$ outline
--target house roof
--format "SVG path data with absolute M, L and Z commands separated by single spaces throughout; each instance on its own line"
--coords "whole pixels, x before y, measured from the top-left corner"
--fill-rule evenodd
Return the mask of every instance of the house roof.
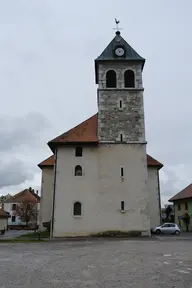
M 158 161 L 154 158 L 147 154 L 147 165 L 148 167 L 153 166 L 155 166 L 159 168 L 160 170 L 163 166 L 163 164 Z
M 192 198 L 192 183 L 190 184 L 185 188 L 171 198 L 170 197 L 169 202 L 173 202 L 179 200 L 190 198 Z
M 73 128 L 66 132 L 60 135 L 54 139 L 48 142 L 49 147 L 53 150 L 54 144 L 71 144 L 76 143 L 74 144 L 81 143 L 93 143 L 98 144 L 97 129 L 97 114 L 96 114 L 91 117 Z
M 115 36 L 112 40 L 100 55 L 96 60 L 96 61 L 101 60 L 121 60 L 119 59 L 126 60 L 131 60 L 140 61 L 142 62 L 146 60 L 138 54 L 124 39 L 121 35 L 119 31 L 117 31 Z M 114 54 L 114 51 L 117 46 L 119 46 L 123 47 L 126 51 L 125 57 L 121 58 L 116 58 Z
M 54 155 L 52 155 L 40 163 L 38 165 L 39 168 L 45 167 L 43 168 L 47 167 L 51 167 L 54 166 Z
M 26 189 L 12 196 L 6 200 L 5 201 L 4 203 L 18 203 L 25 202 L 34 203 L 38 203 L 40 202 L 40 198 L 35 192 L 28 190 L 30 189 Z
M 162 164 L 158 161 L 149 155 L 147 153 L 147 163 L 148 167 L 158 167 L 160 170 L 163 166 L 163 164 Z M 54 155 L 50 156 L 50 157 L 43 161 L 39 164 L 37 165 L 42 169 L 46 167 L 53 167 L 54 165 Z
M 7 212 L 2 209 L 0 209 L 0 218 L 9 218 L 10 216 L 9 212 Z
M 158 167 L 160 170 L 163 166 L 164 165 L 149 155 L 147 153 L 147 163 L 148 167 Z M 43 161 L 39 164 L 38 165 L 41 169 L 47 167 L 53 167 L 54 165 L 54 155 L 50 156 L 50 157 Z
M 61 144 L 64 145 L 71 144 L 75 145 L 82 144 L 92 144 L 90 143 L 98 144 L 99 142 L 97 135 L 98 114 L 96 114 L 91 117 L 80 124 L 50 141 L 48 143 L 49 147 L 54 151 L 55 145 Z M 42 162 L 38 164 L 38 167 L 42 168 L 43 167 L 49 167 L 54 165 L 54 157 L 53 155 L 48 158 Z M 149 155 L 147 155 L 147 160 L 148 166 L 154 166 L 159 167 L 159 169 L 163 167 L 163 164 L 158 161 Z

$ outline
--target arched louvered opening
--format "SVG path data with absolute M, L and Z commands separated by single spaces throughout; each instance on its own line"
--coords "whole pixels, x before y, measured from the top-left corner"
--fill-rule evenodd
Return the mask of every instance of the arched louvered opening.
M 113 70 L 109 70 L 108 72 L 107 70 L 106 77 L 106 87 L 109 88 L 116 88 L 116 83 L 117 85 L 116 81 L 117 83 L 116 76 L 116 72 Z
M 124 86 L 127 88 L 134 88 L 135 86 L 135 76 L 134 71 L 130 70 L 126 70 L 124 74 Z

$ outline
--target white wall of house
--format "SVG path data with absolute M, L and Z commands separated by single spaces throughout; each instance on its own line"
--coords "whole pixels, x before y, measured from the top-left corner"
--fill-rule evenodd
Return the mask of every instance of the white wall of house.
M 155 167 L 148 167 L 148 175 L 147 188 L 149 192 L 150 206 L 149 204 L 150 210 L 151 229 L 161 224 L 161 216 L 160 197 L 159 189 L 158 174 L 158 169 Z
M 6 231 L 7 227 L 7 218 L 0 218 L 0 230 L 4 230 L 5 229 Z
M 121 144 L 115 145 L 103 145 L 98 148 L 94 147 L 83 148 L 83 157 L 75 157 L 75 148 L 67 147 L 59 148 L 57 158 L 56 181 L 54 223 L 53 236 L 58 237 L 70 235 L 86 235 L 108 230 L 122 230 L 126 231 L 139 230 L 144 231 L 149 235 L 150 229 L 149 194 L 146 186 L 147 182 L 147 169 L 145 145 L 136 144 L 125 145 Z M 82 203 L 82 216 L 73 216 L 73 205 L 76 200 Z M 74 176 L 74 170 L 76 165 L 82 165 L 83 169 L 83 176 Z M 124 207 L 125 211 L 121 213 L 121 201 L 124 201 Z M 124 180 L 121 179 L 121 166 L 124 170 Z
M 43 229 L 43 222 L 47 222 L 51 221 L 52 216 L 52 212 L 53 194 L 53 175 L 54 171 L 53 167 L 49 167 L 51 168 L 43 168 L 42 170 L 42 174 L 41 193 L 41 197 L 40 206 L 41 206 L 40 213 L 40 229 Z

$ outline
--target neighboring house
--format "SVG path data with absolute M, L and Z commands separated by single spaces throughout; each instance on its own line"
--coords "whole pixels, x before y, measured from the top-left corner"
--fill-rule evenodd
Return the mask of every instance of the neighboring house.
M 169 198 L 169 202 L 173 202 L 174 206 L 175 222 L 180 226 L 182 230 L 187 230 L 192 231 L 192 183 L 185 188 L 170 199 Z
M 40 206 L 40 198 L 33 190 L 31 191 L 30 189 L 26 189 L 14 195 L 8 199 L 4 202 L 4 209 L 8 212 L 10 213 L 10 217 L 8 220 L 8 225 L 23 225 L 27 224 L 23 221 L 21 221 L 18 211 L 18 208 L 22 206 L 24 204 L 22 203 L 27 203 L 27 205 L 32 205 L 37 205 L 37 214 L 39 215 Z M 39 222 L 39 216 L 38 217 L 37 222 Z M 29 207 L 30 210 L 30 206 Z
M 134 231 L 132 230 L 142 231 L 142 235 L 150 235 L 151 228 L 161 223 L 161 216 L 159 170 L 164 166 L 146 153 L 146 146 L 143 95 L 142 73 L 145 61 L 121 36 L 118 30 L 114 38 L 103 52 L 95 61 L 95 73 L 97 88 L 98 114 L 94 115 L 80 124 L 49 142 L 48 145 L 54 154 L 38 165 L 42 170 L 40 223 L 51 221 L 51 237 L 88 235 L 108 230 Z
M 3 210 L 4 209 L 0 209 L 0 231 L 7 230 L 8 222 L 8 220 L 10 216 L 8 212 Z

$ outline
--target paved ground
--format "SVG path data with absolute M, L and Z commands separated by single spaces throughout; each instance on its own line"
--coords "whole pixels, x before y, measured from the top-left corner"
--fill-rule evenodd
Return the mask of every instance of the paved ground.
M 0 243 L 0 287 L 3 288 L 30 288 L 34 287 L 41 288 L 56 288 L 63 287 L 84 288 L 88 287 L 117 288 L 131 287 L 154 288 L 172 287 L 192 288 L 192 240 L 165 239 L 161 238 L 161 240 L 114 240 L 110 241 L 104 240 L 85 241 L 63 242 L 15 243 Z
M 7 231 L 6 231 L 4 235 L 0 235 L 0 240 L 3 239 L 14 239 L 14 238 L 25 234 L 32 233 L 34 232 L 29 230 L 28 231 L 24 230 L 9 230 Z M 1 285 L 0 287 L 1 288 Z

